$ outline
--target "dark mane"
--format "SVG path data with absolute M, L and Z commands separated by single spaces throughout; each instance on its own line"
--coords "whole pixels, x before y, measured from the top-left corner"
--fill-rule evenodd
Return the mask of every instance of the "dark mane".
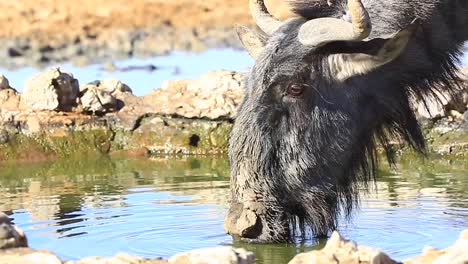
M 239 109 L 230 139 L 229 154 L 231 169 L 231 204 L 226 229 L 232 234 L 259 241 L 284 241 L 298 234 L 304 235 L 309 231 L 320 237 L 336 229 L 340 213 L 348 216 L 359 203 L 359 193 L 375 180 L 378 167 L 378 154 L 383 150 L 390 164 L 394 164 L 394 141 L 406 141 L 415 151 L 424 155 L 426 151 L 425 138 L 414 111 L 414 102 L 455 95 L 460 88 L 457 72 L 464 42 L 468 37 L 468 1 L 456 0 L 351 0 L 350 8 L 359 9 L 364 18 L 361 24 L 344 17 L 346 0 L 330 0 L 331 6 L 324 0 L 297 0 L 290 3 L 301 17 L 281 23 L 264 12 L 263 0 L 250 0 L 264 16 L 257 16 L 257 25 L 262 25 L 267 38 L 257 36 L 253 33 L 244 36 L 244 44 L 257 60 L 246 80 L 245 97 Z M 356 37 L 344 38 L 340 29 Z M 336 17 L 312 21 L 306 21 L 318 17 Z M 360 29 L 365 29 L 366 36 L 359 35 Z M 272 31 L 270 25 L 278 25 Z

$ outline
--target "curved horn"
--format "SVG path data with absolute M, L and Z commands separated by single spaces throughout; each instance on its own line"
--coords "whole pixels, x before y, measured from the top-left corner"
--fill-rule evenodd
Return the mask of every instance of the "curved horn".
M 348 0 L 348 7 L 351 18 L 351 23 L 341 19 L 328 17 L 311 20 L 307 22 L 300 28 L 298 38 L 301 43 L 308 46 L 319 47 L 333 41 L 355 41 L 362 40 L 368 37 L 370 34 L 372 27 L 369 15 L 361 1 L 362 0 Z
M 273 33 L 284 23 L 279 20 L 273 17 L 268 11 L 264 3 L 264 0 L 250 0 L 249 3 L 250 11 L 256 23 L 260 29 L 264 32 L 269 35 L 273 34 Z

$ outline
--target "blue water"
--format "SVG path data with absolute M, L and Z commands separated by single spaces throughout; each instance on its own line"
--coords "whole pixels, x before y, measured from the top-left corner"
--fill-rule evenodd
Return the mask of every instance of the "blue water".
M 124 72 L 120 71 L 109 72 L 103 69 L 104 65 L 98 64 L 82 67 L 78 67 L 69 63 L 50 66 L 51 67 L 58 67 L 73 74 L 82 84 L 105 78 L 117 78 L 131 87 L 135 95 L 145 95 L 153 89 L 159 88 L 164 81 L 176 79 L 195 79 L 206 72 L 220 69 L 240 71 L 246 71 L 253 63 L 253 61 L 247 52 L 233 49 L 214 49 L 199 53 L 174 52 L 169 55 L 156 57 L 145 59 L 138 59 L 134 58 L 113 63 L 119 68 L 130 66 L 142 66 L 151 64 L 161 69 L 152 72 L 143 70 L 136 70 Z M 9 80 L 11 86 L 19 91 L 23 90 L 25 80 L 33 75 L 44 70 L 31 67 L 26 67 L 15 70 L 8 70 L 0 67 L 0 74 L 4 74 Z
M 254 62 L 246 51 L 230 49 L 214 49 L 199 53 L 175 52 L 168 55 L 144 59 L 136 59 L 136 58 L 120 61 L 114 63 L 117 68 L 121 68 L 129 66 L 138 66 L 153 65 L 160 68 L 152 72 L 143 70 L 137 70 L 124 72 L 120 71 L 109 72 L 103 69 L 104 65 L 98 64 L 83 67 L 78 67 L 69 63 L 50 66 L 51 67 L 55 66 L 72 73 L 82 84 L 105 78 L 117 78 L 131 87 L 135 95 L 145 95 L 154 89 L 159 88 L 164 81 L 178 79 L 196 79 L 201 75 L 209 71 L 221 69 L 239 71 L 246 71 Z M 23 90 L 25 80 L 31 76 L 43 70 L 31 67 L 26 67 L 15 70 L 8 70 L 0 67 L 0 74 L 4 74 L 10 80 L 10 85 L 19 91 Z M 468 65 L 468 54 L 461 59 L 463 65 Z
M 26 165 L 4 165 L 0 171 L 0 209 L 12 217 L 17 225 L 26 232 L 31 248 L 52 250 L 65 259 L 76 259 L 94 255 L 111 256 L 121 252 L 125 252 L 145 257 L 168 257 L 180 252 L 205 247 L 228 245 L 245 248 L 256 253 L 258 264 L 285 264 L 297 254 L 323 245 L 324 241 L 317 241 L 312 236 L 293 244 L 250 244 L 234 242 L 223 230 L 223 223 L 229 200 L 229 166 L 226 158 L 191 157 L 179 159 L 155 159 L 115 160 L 105 159 L 70 161 L 66 160 Z M 402 260 L 420 254 L 425 245 L 444 248 L 453 244 L 462 230 L 468 227 L 468 163 L 463 160 L 435 159 L 424 162 L 410 160 L 400 161 L 396 171 L 381 170 L 377 178 L 376 189 L 363 196 L 361 206 L 350 221 L 341 218 L 339 229 L 343 236 L 362 244 L 382 249 L 395 259 Z

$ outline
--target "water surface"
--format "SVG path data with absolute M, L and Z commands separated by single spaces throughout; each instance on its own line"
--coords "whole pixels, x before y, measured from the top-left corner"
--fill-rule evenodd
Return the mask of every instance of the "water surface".
M 233 242 L 223 231 L 223 218 L 227 209 L 229 190 L 228 160 L 221 158 L 209 158 L 193 157 L 167 160 L 163 159 L 101 160 L 59 161 L 25 165 L 3 164 L 0 173 L 0 209 L 8 213 L 17 225 L 25 231 L 32 247 L 52 250 L 64 258 L 73 259 L 94 255 L 110 256 L 120 252 L 126 252 L 146 257 L 168 257 L 176 253 L 197 248 L 224 245 L 233 245 L 255 251 L 259 263 L 287 263 L 295 254 L 323 246 L 323 242 L 314 239 L 298 240 L 296 244 L 258 245 Z M 468 161 L 437 160 L 423 162 L 413 160 L 401 162 L 398 170 L 382 170 L 375 185 L 377 190 L 363 196 L 362 206 L 351 221 L 341 221 L 340 229 L 343 235 L 360 243 L 383 249 L 396 259 L 402 260 L 420 253 L 423 247 L 427 245 L 442 247 L 450 246 L 457 238 L 461 230 L 468 228 Z
M 153 89 L 159 88 L 164 81 L 178 79 L 196 79 L 206 72 L 221 69 L 237 71 L 246 71 L 253 65 L 254 61 L 245 50 L 226 49 L 212 49 L 198 53 L 193 53 L 176 51 L 166 55 L 143 59 L 135 58 L 119 61 L 113 63 L 117 69 L 122 69 L 130 67 L 143 67 L 139 70 L 123 71 L 108 71 L 106 68 L 106 63 L 90 65 L 85 67 L 80 67 L 76 66 L 71 63 L 57 64 L 48 67 L 58 67 L 66 71 L 70 72 L 83 84 L 106 78 L 116 78 L 129 85 L 132 89 L 135 95 L 144 95 L 149 93 Z M 24 88 L 24 84 L 26 79 L 39 72 L 45 70 L 31 67 L 28 67 L 12 70 L 5 69 L 0 67 L 0 74 L 4 74 L 9 80 L 11 86 L 21 92 Z M 153 71 L 144 70 L 144 66 L 152 65 L 158 68 Z M 468 56 L 466 55 L 461 58 L 462 65 L 468 65 Z
M 149 58 L 145 59 L 135 58 L 119 61 L 113 63 L 117 70 L 112 71 L 106 70 L 106 63 L 90 65 L 85 67 L 79 67 L 69 63 L 53 65 L 49 67 L 58 67 L 66 71 L 71 73 L 83 84 L 107 78 L 115 78 L 120 80 L 128 85 L 132 88 L 134 94 L 139 96 L 147 94 L 153 89 L 159 88 L 164 81 L 178 79 L 196 79 L 206 72 L 221 69 L 237 71 L 245 71 L 254 63 L 246 51 L 231 49 L 213 49 L 198 53 L 180 52 L 175 51 L 168 55 Z M 19 91 L 23 91 L 25 80 L 35 74 L 44 70 L 32 67 L 25 67 L 19 69 L 11 70 L 0 68 L 0 74 L 4 74 L 10 80 L 10 85 Z M 144 70 L 147 65 L 152 65 L 158 68 L 153 71 Z M 118 70 L 130 67 L 136 67 L 140 70 L 122 71 Z

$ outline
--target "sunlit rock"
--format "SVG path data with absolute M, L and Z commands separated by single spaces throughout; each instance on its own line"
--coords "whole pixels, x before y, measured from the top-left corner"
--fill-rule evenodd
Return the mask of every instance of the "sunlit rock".
M 57 110 L 70 111 L 75 104 L 79 91 L 79 85 L 78 80 L 74 78 L 71 74 L 63 71 L 58 68 L 53 68 L 33 76 L 26 81 L 24 92 L 22 96 L 28 108 L 32 110 Z
M 323 249 L 300 254 L 288 263 L 291 264 L 322 264 L 355 263 L 378 264 L 394 264 L 398 263 L 381 251 L 370 247 L 358 245 L 356 242 L 344 239 L 340 236 L 338 232 L 334 232 Z
M 454 245 L 446 249 L 442 250 L 430 247 L 426 247 L 423 251 L 422 255 L 412 258 L 404 262 L 404 264 L 425 264 L 429 263 L 436 264 L 464 264 L 468 263 L 468 229 L 462 232 L 459 239 L 455 243 Z
M 174 264 L 184 264 L 188 263 L 193 264 L 251 264 L 255 263 L 255 256 L 253 253 L 241 248 L 225 247 L 217 247 L 213 248 L 209 248 L 199 249 L 183 253 L 178 254 L 174 256 L 169 259 L 169 263 Z
M 125 101 L 130 97 L 134 97 L 131 90 L 129 86 L 116 79 L 104 79 L 87 84 L 80 87 L 81 93 L 80 100 L 82 109 L 86 112 L 99 113 L 105 113 L 117 111 L 121 109 L 124 105 L 123 101 Z
M 37 251 L 30 248 L 15 248 L 13 249 L 9 249 L 4 251 L 0 253 L 0 263 L 11 264 L 62 264 L 62 262 L 57 256 L 50 252 L 45 250 Z
M 94 82 L 94 84 L 102 90 L 111 94 L 115 96 L 121 93 L 132 93 L 132 91 L 130 87 L 119 80 L 111 78 L 107 79 L 105 79 L 98 81 Z
M 101 87 L 92 84 L 88 84 L 83 87 L 81 93 L 83 94 L 80 98 L 81 105 L 83 110 L 87 112 L 100 113 L 105 113 L 115 111 L 118 109 L 117 99 L 109 92 L 105 90 L 101 89 Z
M 196 80 L 178 80 L 165 82 L 160 89 L 154 91 L 149 95 L 144 98 L 153 102 L 156 113 L 171 114 L 177 114 L 178 116 L 190 118 L 224 119 L 232 119 L 235 117 L 237 108 L 241 101 L 243 96 L 242 83 L 243 73 L 220 70 L 206 73 Z
M 18 111 L 20 106 L 21 95 L 11 88 L 6 88 L 4 89 L 0 88 L 0 109 L 5 110 Z
M 215 71 L 211 71 L 204 74 L 197 79 L 190 82 L 187 86 L 187 90 L 191 91 L 195 91 L 203 93 L 209 93 L 218 90 L 228 91 L 229 90 L 239 90 L 242 86 L 243 77 L 240 73 L 230 71 L 222 70 Z
M 20 247 L 27 247 L 27 240 L 25 235 L 22 230 L 19 229 L 12 225 L 10 218 L 4 213 L 0 212 L 0 249 L 4 249 Z M 0 263 L 5 263 L 3 262 L 0 261 Z

